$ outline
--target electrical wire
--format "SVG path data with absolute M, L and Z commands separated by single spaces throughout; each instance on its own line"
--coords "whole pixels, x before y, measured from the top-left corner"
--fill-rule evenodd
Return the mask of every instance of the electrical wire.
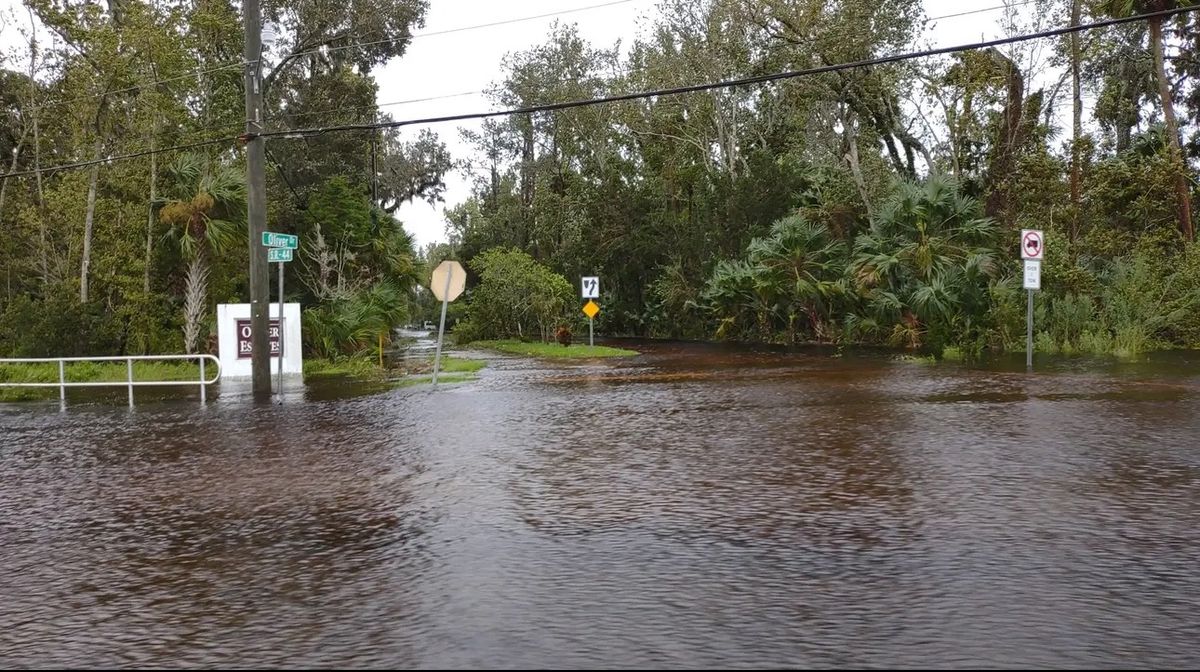
M 258 133 L 254 137 L 301 138 L 333 132 L 358 131 L 431 124 L 553 111 L 626 101 L 737 87 L 847 70 L 864 68 L 947 54 L 966 52 L 1097 29 L 1155 18 L 1162 18 L 1200 10 L 1200 6 L 1189 6 L 1111 19 L 985 41 L 924 50 L 850 62 L 714 82 L 623 94 L 598 98 L 584 99 L 486 112 L 479 112 L 366 124 L 351 124 Z
M 246 141 L 256 138 L 300 138 L 336 132 L 361 131 L 408 126 L 552 111 L 618 102 L 651 98 L 770 82 L 845 70 L 863 68 L 946 54 L 965 52 L 1119 25 L 1156 18 L 1164 18 L 1200 10 L 1200 6 L 1189 6 L 1071 26 L 975 43 L 911 52 L 876 58 L 745 78 L 632 93 L 592 99 L 585 99 L 496 111 L 470 113 L 368 124 L 355 124 L 246 134 L 92 160 L 59 165 L 51 167 L 0 174 L 0 179 L 79 168 L 105 163 L 241 140 Z

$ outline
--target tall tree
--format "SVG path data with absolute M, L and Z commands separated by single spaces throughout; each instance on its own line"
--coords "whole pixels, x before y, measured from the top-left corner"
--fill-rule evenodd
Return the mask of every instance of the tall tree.
M 1188 241 L 1195 239 L 1191 208 L 1191 189 L 1189 183 L 1189 170 L 1183 155 L 1175 111 L 1172 81 L 1168 77 L 1164 57 L 1164 16 L 1154 16 L 1147 19 L 1149 34 L 1149 44 L 1153 59 L 1154 74 L 1167 135 L 1167 145 L 1174 173 L 1177 225 L 1180 231 Z M 1191 4 L 1189 0 L 1103 0 L 1103 9 L 1110 15 L 1118 17 L 1164 11 Z

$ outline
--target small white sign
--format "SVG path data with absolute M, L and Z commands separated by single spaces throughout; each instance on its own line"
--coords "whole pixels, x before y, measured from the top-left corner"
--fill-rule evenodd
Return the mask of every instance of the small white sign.
M 581 288 L 582 298 L 589 299 L 594 299 L 599 298 L 599 277 L 583 277 L 581 283 Z
M 1044 257 L 1044 251 L 1045 247 L 1044 242 L 1043 232 L 1039 230 L 1021 230 L 1021 258 L 1027 260 L 1034 260 L 1041 261 Z
M 1041 262 L 1037 260 L 1025 260 L 1024 265 L 1024 288 L 1031 290 L 1040 290 L 1040 274 Z

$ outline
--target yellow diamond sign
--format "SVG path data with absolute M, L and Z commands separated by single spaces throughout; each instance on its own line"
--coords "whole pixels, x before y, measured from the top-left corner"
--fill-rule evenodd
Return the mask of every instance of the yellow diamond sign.
M 598 304 L 591 300 L 590 300 L 583 306 L 582 310 L 591 320 L 600 312 L 600 308 Z

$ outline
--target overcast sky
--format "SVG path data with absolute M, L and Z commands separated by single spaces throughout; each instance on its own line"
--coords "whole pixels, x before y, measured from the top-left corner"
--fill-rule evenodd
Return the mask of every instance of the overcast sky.
M 651 21 L 657 0 L 526 0 L 503 2 L 492 0 L 431 0 L 425 27 L 419 31 L 406 54 L 374 72 L 380 87 L 379 101 L 396 120 L 456 114 L 494 109 L 480 92 L 501 78 L 500 65 L 505 53 L 524 50 L 543 42 L 554 20 L 578 24 L 581 35 L 596 46 L 609 46 L 619 40 L 626 48 Z M 469 194 L 468 181 L 462 175 L 448 174 L 445 203 L 431 206 L 424 202 L 404 205 L 397 214 L 420 245 L 445 240 L 443 209 L 465 200 Z M 923 39 L 931 46 L 947 46 L 1003 36 L 1003 8 L 933 21 Z M 1003 6 L 1005 0 L 925 0 L 926 16 L 935 17 Z M 11 46 L 19 37 L 8 22 L 14 9 L 21 20 L 26 16 L 19 0 L 0 0 L 3 11 L 0 21 L 0 43 Z M 457 159 L 467 157 L 467 149 L 459 140 L 458 127 L 477 127 L 476 123 L 432 125 Z M 386 103 L 453 95 L 447 98 L 396 105 Z M 420 127 L 407 127 L 405 137 L 414 138 Z M 455 30 L 499 22 L 509 23 L 466 30 Z M 1028 0 L 1010 0 L 1010 4 L 1029 5 Z M 511 20 L 550 14 L 555 15 L 527 20 Z

